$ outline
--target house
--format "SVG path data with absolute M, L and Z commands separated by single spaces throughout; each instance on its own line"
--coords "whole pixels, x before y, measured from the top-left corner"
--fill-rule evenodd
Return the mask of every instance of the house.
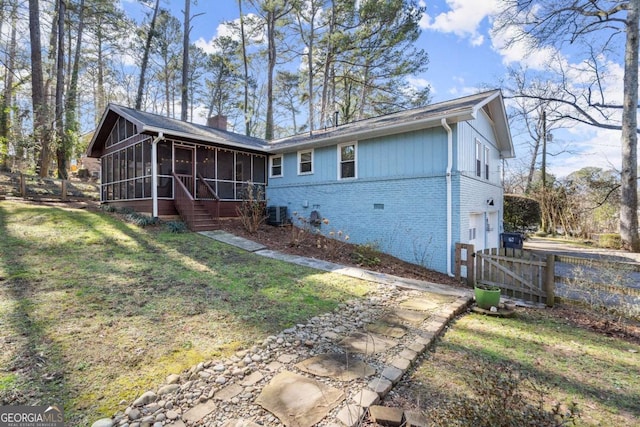
M 216 227 L 215 218 L 236 216 L 236 208 L 243 200 L 248 180 L 263 188 L 266 184 L 267 151 L 262 140 L 226 131 L 226 120 L 223 116 L 210 118 L 206 126 L 189 123 L 117 105 L 109 104 L 87 148 L 87 156 L 101 158 L 101 202 L 120 208 L 128 208 L 157 217 L 180 215 L 192 230 L 204 230 Z
M 197 201 L 198 181 L 210 183 L 211 193 L 202 192 L 206 197 L 219 196 L 215 203 L 229 205 L 219 211 L 231 214 L 229 207 L 241 202 L 243 185 L 248 179 L 266 187 L 267 204 L 293 218 L 327 218 L 315 224 L 322 233 L 342 231 L 354 243 L 375 245 L 381 250 L 408 261 L 451 274 L 455 242 L 471 243 L 478 249 L 498 247 L 503 214 L 502 159 L 514 157 L 514 152 L 501 91 L 494 90 L 328 129 L 268 142 L 204 126 L 193 125 L 116 106 L 109 107 L 89 147 L 89 156 L 103 157 L 103 201 L 147 208 L 157 202 L 158 208 L 154 215 L 170 212 L 182 203 L 178 198 L 180 182 L 187 181 Z M 154 178 L 158 181 L 156 197 L 151 192 Z M 142 153 L 142 162 L 138 172 L 138 152 Z M 158 162 L 153 161 L 154 146 L 158 154 Z M 132 154 L 136 166 L 128 163 Z M 210 163 L 216 164 L 212 170 L 206 170 Z M 204 157 L 210 150 L 217 154 Z

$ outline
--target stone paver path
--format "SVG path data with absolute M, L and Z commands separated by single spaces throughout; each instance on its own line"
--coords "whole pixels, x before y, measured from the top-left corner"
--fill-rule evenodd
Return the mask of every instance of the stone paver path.
M 390 423 L 403 422 L 416 427 L 423 425 L 419 414 L 376 406 L 441 333 L 449 320 L 467 308 L 471 300 L 470 292 L 448 288 L 444 294 L 440 292 L 441 285 L 412 281 L 405 285 L 401 278 L 384 277 L 378 284 L 378 290 L 363 300 L 356 300 L 342 305 L 332 313 L 310 319 L 308 323 L 297 325 L 265 340 L 261 345 L 237 352 L 231 359 L 204 362 L 186 372 L 168 377 L 166 384 L 144 394 L 124 411 L 111 418 L 112 426 L 128 427 L 195 426 L 226 427 L 245 426 L 334 427 L 341 426 L 354 427 L 364 419 L 376 419 Z

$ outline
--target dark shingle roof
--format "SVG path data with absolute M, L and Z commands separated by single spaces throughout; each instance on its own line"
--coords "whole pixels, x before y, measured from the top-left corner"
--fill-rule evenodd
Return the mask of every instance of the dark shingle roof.
M 142 124 L 144 129 L 149 129 L 151 128 L 161 130 L 167 135 L 176 134 L 188 134 L 194 137 L 212 141 L 212 142 L 233 143 L 259 149 L 265 149 L 265 142 L 261 139 L 247 136 L 202 125 L 179 120 L 118 105 L 111 105 L 110 108 L 124 116 Z
M 270 142 L 271 150 L 281 150 L 291 146 L 315 144 L 323 140 L 333 141 L 342 137 L 347 138 L 352 135 L 361 134 L 368 134 L 373 135 L 382 134 L 386 128 L 392 134 L 394 128 L 404 126 L 408 128 L 419 123 L 427 127 L 429 122 L 435 123 L 439 121 L 441 117 L 449 117 L 451 122 L 470 119 L 469 114 L 476 106 L 485 100 L 493 97 L 500 91 L 495 90 L 465 97 L 433 104 L 420 108 L 407 110 L 382 116 L 371 118 L 334 127 L 325 130 L 315 131 L 311 136 L 307 133 L 284 138 Z

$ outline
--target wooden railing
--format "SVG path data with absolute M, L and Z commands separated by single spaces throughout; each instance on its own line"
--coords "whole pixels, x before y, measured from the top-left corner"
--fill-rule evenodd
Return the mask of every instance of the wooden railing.
M 201 201 L 202 205 L 206 208 L 210 215 L 217 221 L 219 221 L 220 215 L 220 198 L 211 186 L 199 172 L 196 181 L 196 198 Z
M 189 189 L 185 183 L 193 182 L 193 178 L 185 175 L 178 175 L 174 172 L 172 172 L 175 184 L 175 192 L 174 196 L 176 209 L 189 228 L 193 227 L 192 220 L 194 212 L 195 200 Z

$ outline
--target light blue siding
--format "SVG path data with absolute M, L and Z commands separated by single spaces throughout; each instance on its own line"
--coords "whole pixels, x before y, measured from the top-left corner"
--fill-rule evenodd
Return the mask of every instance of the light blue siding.
M 323 217 L 329 219 L 329 225 L 323 224 L 321 230 L 325 233 L 341 231 L 349 236 L 352 243 L 375 243 L 382 250 L 407 261 L 425 266 L 446 273 L 446 193 L 447 135 L 442 127 L 357 142 L 357 180 L 337 180 L 338 146 L 316 148 L 314 154 L 314 175 L 297 176 L 297 152 L 284 154 L 284 177 L 270 179 L 267 192 L 268 206 L 287 206 L 289 215 L 308 218 L 312 210 L 318 210 Z
M 442 272 L 446 272 L 446 196 L 444 176 L 401 179 L 360 179 L 348 182 L 343 181 L 318 185 L 293 185 L 273 187 L 268 188 L 269 205 L 278 206 L 287 206 L 289 214 L 309 218 L 311 210 L 318 210 L 321 216 L 329 220 L 329 224 L 321 224 L 321 231 L 325 233 L 342 231 L 350 237 L 349 241 L 358 244 L 375 243 L 382 250 L 406 261 L 425 266 Z
M 498 213 L 501 224 L 502 212 L 502 190 L 499 173 L 500 164 L 492 123 L 482 112 L 476 120 L 452 124 L 453 157 L 452 184 L 452 246 L 448 248 L 447 235 L 447 193 L 446 178 L 447 156 L 447 134 L 442 126 L 380 138 L 357 141 L 357 179 L 337 180 L 338 154 L 336 145 L 316 148 L 314 154 L 313 175 L 297 175 L 297 151 L 283 154 L 284 177 L 270 178 L 267 190 L 268 206 L 286 206 L 290 217 L 309 218 L 311 211 L 316 210 L 330 222 L 319 227 L 323 234 L 341 231 L 352 243 L 361 244 L 374 243 L 382 250 L 404 260 L 446 273 L 447 269 L 447 251 L 450 250 L 453 265 L 455 242 L 468 242 L 469 218 L 470 213 L 486 215 Z M 490 149 L 490 180 L 475 176 L 475 141 L 476 137 Z M 495 201 L 492 207 L 487 202 L 491 198 Z M 495 246 L 491 240 L 487 246 Z M 495 233 L 490 236 L 495 240 Z

